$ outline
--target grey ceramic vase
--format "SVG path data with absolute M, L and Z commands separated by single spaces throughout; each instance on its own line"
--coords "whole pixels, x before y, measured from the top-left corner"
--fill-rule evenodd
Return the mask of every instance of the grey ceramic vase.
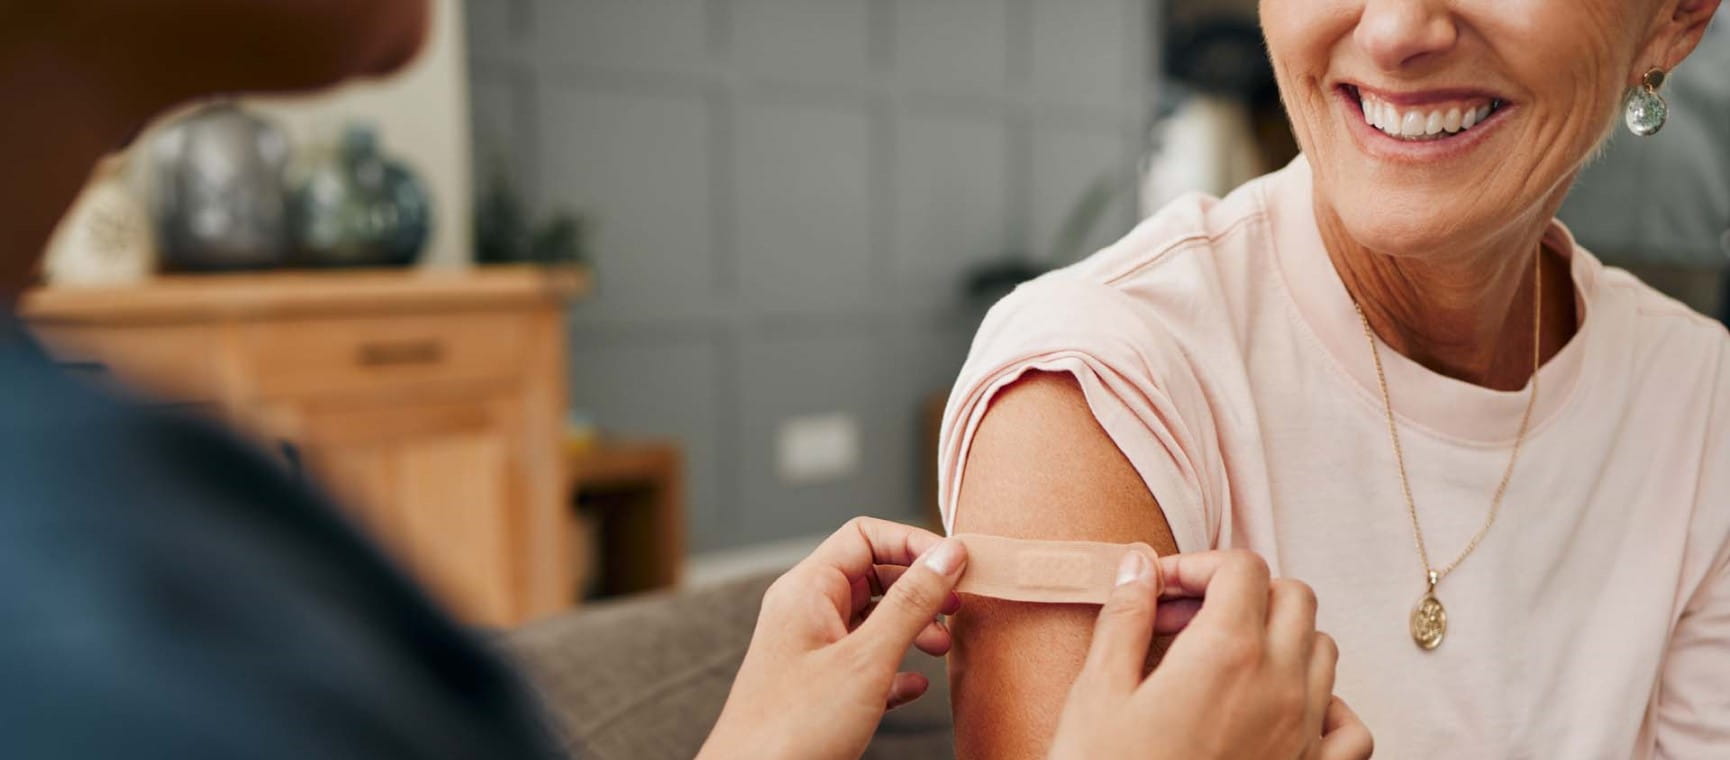
M 163 268 L 173 271 L 202 271 L 269 268 L 283 264 L 290 244 L 284 174 L 292 150 L 285 134 L 270 121 L 244 110 L 232 101 L 220 101 L 197 111 L 165 128 L 150 144 L 151 206 Z
M 407 168 L 380 155 L 375 131 L 364 125 L 352 125 L 346 129 L 339 145 L 311 167 L 293 195 L 292 214 L 298 264 L 313 267 L 405 266 L 417 260 L 429 235 L 432 221 L 429 196 L 418 178 Z

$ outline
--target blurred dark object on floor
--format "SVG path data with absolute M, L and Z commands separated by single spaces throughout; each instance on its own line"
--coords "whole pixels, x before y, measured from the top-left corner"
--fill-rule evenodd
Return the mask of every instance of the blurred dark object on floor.
M 215 271 L 271 268 L 284 264 L 290 243 L 284 173 L 291 155 L 290 141 L 277 125 L 225 99 L 204 106 L 166 127 L 149 143 L 149 192 L 163 268 L 169 271 Z
M 774 577 L 768 575 L 687 591 L 600 604 L 516 630 L 504 637 L 507 653 L 514 657 L 542 698 L 570 747 L 591 760 L 686 760 L 694 756 L 716 720 L 747 648 L 764 592 Z M 948 760 L 954 756 L 945 661 L 912 651 L 901 669 L 921 672 L 930 679 L 930 690 L 918 701 L 887 713 L 864 757 L 868 760 Z
M 294 264 L 312 267 L 383 267 L 406 266 L 415 262 L 427 242 L 433 222 L 431 200 L 423 183 L 409 167 L 382 154 L 375 128 L 362 123 L 350 123 L 337 143 L 307 147 L 314 157 L 291 199 L 290 216 L 295 244 Z

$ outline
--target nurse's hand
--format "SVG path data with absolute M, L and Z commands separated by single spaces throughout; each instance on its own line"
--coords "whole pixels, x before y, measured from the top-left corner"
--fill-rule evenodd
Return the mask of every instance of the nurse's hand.
M 918 673 L 896 672 L 910 645 L 933 655 L 946 654 L 953 640 L 936 615 L 955 612 L 961 601 L 952 591 L 967 561 L 963 544 L 920 529 L 876 519 L 856 518 L 826 540 L 815 552 L 774 582 L 766 593 L 754 635 L 719 720 L 698 758 L 859 758 L 886 710 L 920 697 L 929 685 Z
M 1068 697 L 1053 744 L 1052 758 L 1206 758 L 1243 757 L 1318 760 L 1359 760 L 1369 757 L 1374 745 L 1369 731 L 1332 691 L 1338 652 L 1331 638 L 1315 630 L 1316 597 L 1307 586 L 1287 579 L 1270 580 L 1266 563 L 1254 553 L 1233 551 L 1185 554 L 1160 558 L 1168 600 L 1186 599 L 1159 609 L 1151 564 L 1137 553 L 1128 554 L 1112 596 L 1100 613 L 1087 660 Z M 1144 679 L 1145 661 L 1155 629 L 1168 634 L 1182 628 L 1158 666 Z

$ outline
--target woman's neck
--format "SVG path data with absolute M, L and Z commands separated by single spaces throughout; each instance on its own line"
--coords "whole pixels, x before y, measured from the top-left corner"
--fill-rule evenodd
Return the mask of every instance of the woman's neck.
M 1477 248 L 1442 257 L 1393 256 L 1377 253 L 1357 244 L 1346 234 L 1338 217 L 1318 207 L 1318 222 L 1329 256 L 1348 292 L 1360 306 L 1372 330 L 1394 350 L 1434 371 L 1473 384 L 1497 390 L 1518 390 L 1533 374 L 1534 255 L 1542 260 L 1541 357 L 1547 360 L 1570 339 L 1577 326 L 1574 291 L 1566 259 L 1542 248 L 1543 226 L 1506 235 Z

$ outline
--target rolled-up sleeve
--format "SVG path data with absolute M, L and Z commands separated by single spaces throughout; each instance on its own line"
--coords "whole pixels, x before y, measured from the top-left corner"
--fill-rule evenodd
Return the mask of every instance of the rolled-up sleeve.
M 1020 287 L 993 308 L 979 330 L 944 413 L 939 450 L 939 500 L 945 527 L 952 532 L 964 469 L 971 443 L 994 395 L 1029 371 L 1065 372 L 1076 379 L 1095 418 L 1158 500 L 1181 551 L 1211 549 L 1218 540 L 1225 497 L 1211 421 L 1201 383 L 1153 316 L 1111 286 L 1073 277 L 1049 275 Z

